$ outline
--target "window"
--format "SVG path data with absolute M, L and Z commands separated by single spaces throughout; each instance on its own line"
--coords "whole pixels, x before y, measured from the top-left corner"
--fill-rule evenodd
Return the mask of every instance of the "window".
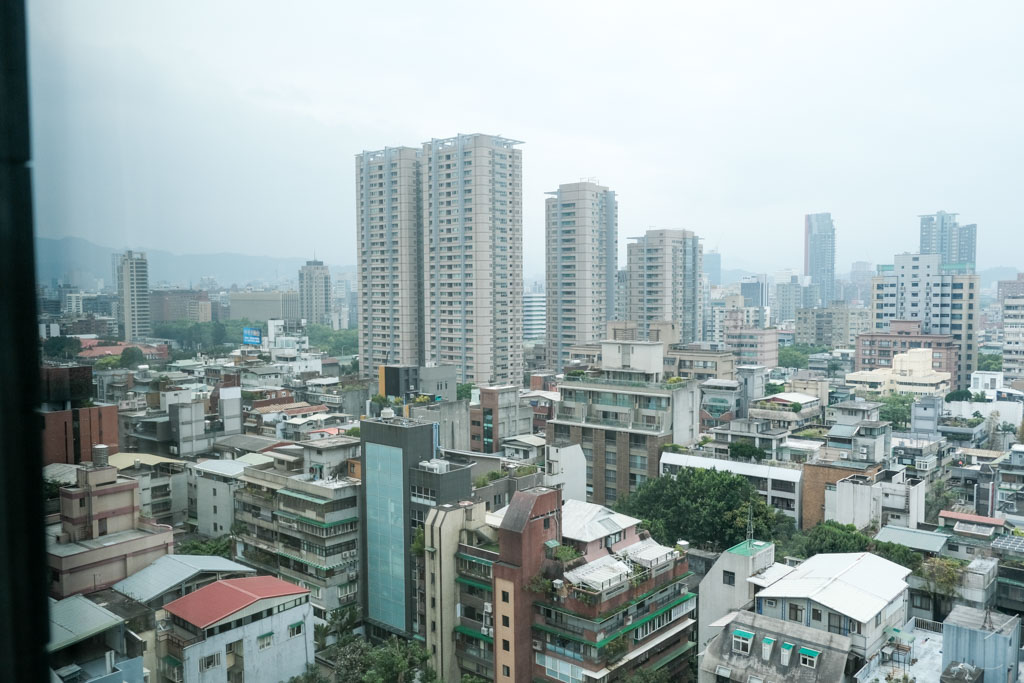
M 822 615 L 821 610 L 816 608 L 812 608 L 812 616 L 811 614 L 812 621 L 822 621 Z
M 879 612 L 875 617 L 875 625 L 876 627 L 880 625 L 882 616 L 881 612 Z
M 217 507 L 215 504 L 212 509 L 213 509 L 213 514 L 217 514 Z
M 221 657 L 220 653 L 217 653 L 200 658 L 199 667 L 200 671 L 206 671 L 213 668 L 219 667 L 221 663 Z
M 753 633 L 748 632 L 737 629 L 733 635 L 732 652 L 747 655 L 750 653 L 751 644 L 753 639 Z
M 503 677 L 510 677 L 510 667 L 507 665 L 502 665 L 502 673 Z
M 917 609 L 928 610 L 932 610 L 931 599 L 930 595 L 915 592 L 911 594 L 911 606 Z
M 842 615 L 829 612 L 828 627 L 829 632 L 839 634 L 843 634 L 842 625 Z
M 502 642 L 502 650 L 505 651 L 510 651 L 510 643 L 507 639 L 503 639 Z
M 510 621 L 508 616 L 506 615 L 502 615 L 501 619 L 503 628 L 504 627 L 510 627 Z
M 791 603 L 789 606 L 789 620 L 797 622 L 803 622 L 804 616 L 804 608 L 799 605 Z
M 777 603 L 775 599 L 765 599 L 765 602 L 766 606 L 771 607 L 775 607 Z
M 509 592 L 507 591 L 502 591 L 501 594 L 501 598 L 503 603 L 508 603 L 509 601 Z
M 288 627 L 288 637 L 291 638 L 301 635 L 303 632 L 303 622 L 298 622 L 293 624 Z
M 272 646 L 273 638 L 273 633 L 267 633 L 269 634 L 262 635 L 258 637 L 258 650 L 264 650 Z
M 799 653 L 800 655 L 800 665 L 806 667 L 813 669 L 816 668 L 817 659 L 820 653 L 808 648 L 801 648 Z
M 724 585 L 735 586 L 735 573 L 730 571 L 723 571 L 723 576 L 722 580 Z

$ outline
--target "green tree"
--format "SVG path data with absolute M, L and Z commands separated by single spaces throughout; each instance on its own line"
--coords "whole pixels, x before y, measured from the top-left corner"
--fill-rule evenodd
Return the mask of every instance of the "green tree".
M 315 662 L 306 664 L 305 673 L 295 676 L 288 679 L 288 683 L 331 683 L 331 680 L 321 672 L 319 666 Z
M 184 541 L 176 545 L 175 549 L 175 553 L 183 555 L 217 555 L 229 559 L 232 557 L 233 543 L 231 536 L 227 535 L 212 539 L 195 539 Z
M 1003 364 L 1003 357 L 999 354 L 979 354 L 978 357 L 977 369 L 981 371 L 998 371 L 1002 370 Z
M 111 370 L 120 367 L 120 357 L 116 356 L 107 356 L 96 361 L 93 366 L 94 370 Z
M 956 493 L 949 489 L 946 482 L 940 480 L 935 482 L 931 489 L 926 492 L 925 501 L 925 522 L 932 524 L 938 524 L 938 516 L 941 511 L 949 509 L 956 503 L 957 499 Z
M 763 449 L 747 442 L 735 441 L 730 443 L 728 448 L 730 457 L 736 458 L 753 460 L 759 462 L 767 457 L 768 453 Z
M 124 368 L 135 369 L 140 365 L 146 363 L 146 359 L 142 351 L 136 347 L 125 347 L 120 356 L 119 365 Z
M 471 399 L 472 395 L 473 383 L 461 383 L 457 385 L 457 400 L 466 400 Z
M 49 500 L 58 498 L 60 488 L 71 485 L 68 483 L 51 479 L 44 479 L 44 500 Z
M 471 674 L 463 674 L 460 680 L 460 683 L 487 683 L 485 679 L 476 676 Z
M 69 359 L 75 357 L 81 350 L 81 343 L 80 339 L 73 337 L 60 336 L 58 337 L 52 337 L 44 341 L 42 348 L 44 357 L 52 358 Z
M 345 431 L 345 435 L 354 437 L 359 438 L 361 433 L 359 427 L 354 427 Z
M 945 396 L 945 402 L 968 401 L 972 401 L 972 393 L 966 389 L 959 389 L 961 390 L 956 390 L 949 393 Z
M 882 397 L 880 400 L 883 404 L 879 411 L 881 420 L 891 422 L 894 427 L 904 427 L 909 424 L 914 397 L 906 395 L 894 395 Z
M 776 554 L 781 557 L 787 555 L 806 558 L 823 553 L 871 552 L 914 571 L 920 567 L 922 559 L 919 553 L 908 547 L 899 544 L 877 541 L 860 531 L 852 525 L 844 525 L 834 521 L 825 521 L 811 528 L 792 535 L 790 539 L 781 542 Z
M 393 637 L 384 644 L 371 649 L 365 660 L 366 668 L 362 679 L 363 683 L 433 683 L 436 679 L 436 673 L 428 666 L 429 654 L 425 648 L 414 642 Z
M 802 352 L 793 347 L 781 347 L 778 353 L 778 363 L 780 367 L 798 368 L 797 369 L 807 368 L 808 362 L 808 354 Z
M 964 563 L 956 559 L 938 556 L 925 559 L 916 573 L 925 580 L 927 589 L 933 598 L 933 616 L 937 615 L 940 610 L 938 603 L 950 601 L 958 596 L 964 570 Z
M 765 386 L 765 395 L 769 396 L 784 392 L 785 390 L 785 384 L 767 383 Z
M 671 545 L 678 539 L 685 539 L 696 545 L 726 548 L 742 541 L 746 536 L 748 502 L 754 506 L 751 511 L 754 527 L 754 535 L 759 538 L 774 538 L 780 528 L 792 527 L 791 519 L 781 512 L 769 507 L 758 495 L 747 478 L 724 471 L 689 468 L 681 470 L 677 475 L 659 477 L 648 481 L 635 492 L 618 503 L 617 510 L 648 521 L 652 536 L 661 543 Z

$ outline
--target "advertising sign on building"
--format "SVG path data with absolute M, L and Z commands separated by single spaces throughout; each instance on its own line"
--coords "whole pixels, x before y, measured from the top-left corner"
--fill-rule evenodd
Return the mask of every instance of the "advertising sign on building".
M 245 327 L 243 330 L 243 344 L 250 345 L 261 345 L 262 341 L 262 333 L 261 328 Z

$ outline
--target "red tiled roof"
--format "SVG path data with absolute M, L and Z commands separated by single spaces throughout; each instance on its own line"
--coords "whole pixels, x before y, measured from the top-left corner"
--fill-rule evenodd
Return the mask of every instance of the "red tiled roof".
M 321 404 L 314 406 L 307 405 L 307 406 L 288 409 L 284 411 L 287 415 L 292 415 L 308 413 L 314 413 L 327 412 L 328 410 L 326 405 Z
M 271 576 L 259 576 L 217 581 L 163 606 L 167 611 L 200 628 L 205 628 L 212 624 L 222 620 L 262 599 L 304 594 L 310 593 L 307 589 Z
M 939 518 L 944 518 L 978 524 L 983 524 L 1003 527 L 1006 523 L 1005 519 L 996 518 L 973 514 L 944 510 L 939 513 Z

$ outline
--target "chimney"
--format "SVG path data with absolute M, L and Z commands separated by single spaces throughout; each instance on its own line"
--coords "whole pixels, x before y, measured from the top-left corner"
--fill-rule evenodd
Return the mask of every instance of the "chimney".
M 104 444 L 97 444 L 92 447 L 92 458 L 93 466 L 97 468 L 108 466 L 108 446 Z

